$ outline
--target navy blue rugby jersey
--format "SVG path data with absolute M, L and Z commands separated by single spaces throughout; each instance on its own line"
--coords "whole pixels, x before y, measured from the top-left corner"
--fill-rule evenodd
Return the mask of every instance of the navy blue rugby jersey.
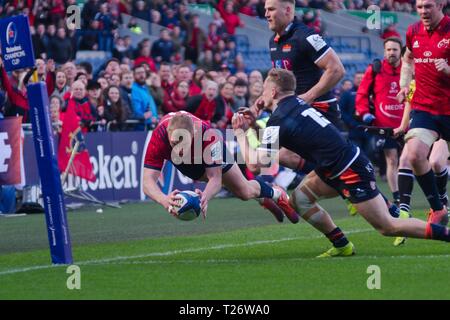
M 292 23 L 288 25 L 283 33 L 279 36 L 275 34 L 270 38 L 270 53 L 273 67 L 285 69 L 292 71 L 296 78 L 297 83 L 296 94 L 299 95 L 305 93 L 318 83 L 323 73 L 323 72 L 316 64 L 331 48 L 313 29 L 300 22 L 295 19 Z M 317 98 L 315 102 L 331 102 L 337 100 L 330 91 L 322 96 Z
M 297 97 L 293 95 L 284 98 L 278 102 L 278 106 L 271 116 L 263 135 L 262 143 L 260 147 L 261 150 L 281 148 L 284 147 L 296 153 L 305 159 L 317 164 L 316 168 L 328 173 L 327 176 L 332 179 L 338 176 L 354 162 L 360 153 L 360 149 L 344 138 L 335 126 L 330 123 L 321 113 Z

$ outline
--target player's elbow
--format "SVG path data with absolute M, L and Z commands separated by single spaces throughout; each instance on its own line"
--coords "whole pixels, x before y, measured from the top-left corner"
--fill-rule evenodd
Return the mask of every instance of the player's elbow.
M 333 73 L 335 76 L 339 81 L 344 78 L 346 72 L 344 66 L 343 67 L 342 63 L 337 63 L 333 65 Z
M 247 167 L 250 172 L 255 175 L 258 175 L 260 172 L 260 167 L 258 165 L 252 164 L 247 164 Z

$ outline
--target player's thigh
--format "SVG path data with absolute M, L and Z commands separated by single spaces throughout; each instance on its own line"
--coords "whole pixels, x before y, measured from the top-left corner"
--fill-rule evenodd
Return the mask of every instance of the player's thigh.
M 429 160 L 433 168 L 433 170 L 438 169 L 440 173 L 445 167 L 446 167 L 449 155 L 448 142 L 442 139 L 440 139 L 434 143 L 430 154 Z
M 405 136 L 405 140 L 409 148 L 409 158 L 412 162 L 425 160 L 428 156 L 432 144 L 438 139 L 439 125 L 438 121 L 429 113 L 422 111 L 413 110 L 411 113 L 411 121 L 410 128 Z
M 296 189 L 297 193 L 299 191 L 303 192 L 304 187 L 305 188 L 314 195 L 316 199 L 327 198 L 333 198 L 339 195 L 335 188 L 330 185 L 323 179 L 314 171 L 312 171 L 305 177 Z
M 297 154 L 285 148 L 281 148 L 278 155 L 279 159 L 280 165 L 294 170 L 298 168 L 299 164 L 303 159 Z
M 392 224 L 392 218 L 389 213 L 386 203 L 380 193 L 375 198 L 362 202 L 353 204 L 357 210 L 360 215 L 376 229 L 380 231 L 386 230 L 390 228 Z
M 222 182 L 225 187 L 231 192 L 238 196 L 239 196 L 243 193 L 246 193 L 248 189 L 253 189 L 253 184 L 248 181 L 245 177 L 236 163 L 233 163 L 227 171 L 223 173 L 222 178 Z

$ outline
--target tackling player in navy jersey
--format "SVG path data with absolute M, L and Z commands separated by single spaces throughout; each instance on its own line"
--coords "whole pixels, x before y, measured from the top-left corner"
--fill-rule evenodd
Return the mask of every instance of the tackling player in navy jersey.
M 295 17 L 295 0 L 265 0 L 265 14 L 269 27 L 274 33 L 270 41 L 270 53 L 273 67 L 285 69 L 292 71 L 296 78 L 296 86 L 295 93 L 306 102 L 319 110 L 340 130 L 344 130 L 337 101 L 331 91 L 344 76 L 345 70 L 339 58 L 335 52 L 313 29 L 298 21 Z
M 267 151 L 272 144 L 288 149 L 306 159 L 318 164 L 315 170 L 316 174 L 305 180 L 297 187 L 291 198 L 291 204 L 301 216 L 315 216 L 320 217 L 327 214 L 325 210 L 317 204 L 317 200 L 324 198 L 332 198 L 341 193 L 352 202 L 360 214 L 377 230 L 385 236 L 402 236 L 440 240 L 450 242 L 450 230 L 442 225 L 426 222 L 416 219 L 396 219 L 391 216 L 384 200 L 376 185 L 373 167 L 368 159 L 351 143 L 343 139 L 339 132 L 329 121 L 313 108 L 295 95 L 296 84 L 294 75 L 289 71 L 281 69 L 271 69 L 264 85 L 264 90 L 262 96 L 263 106 L 273 112 L 263 135 L 263 146 L 257 150 L 249 147 L 244 131 L 248 123 L 244 115 L 240 114 L 235 115 L 232 122 L 241 150 L 244 150 L 244 157 L 246 161 L 260 157 L 267 157 Z M 258 163 L 252 166 L 262 166 Z

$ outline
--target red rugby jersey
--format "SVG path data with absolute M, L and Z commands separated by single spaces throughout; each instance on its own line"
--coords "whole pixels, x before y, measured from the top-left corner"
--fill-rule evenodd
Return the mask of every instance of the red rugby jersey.
M 163 117 L 153 132 L 145 154 L 144 167 L 161 171 L 165 160 L 172 161 L 172 148 L 170 144 L 167 129 L 171 118 L 175 115 L 181 113 L 185 114 L 192 118 L 194 122 L 194 133 L 193 142 L 191 148 L 191 162 L 180 164 L 184 167 L 193 164 L 207 167 L 211 167 L 221 165 L 222 161 L 222 141 L 218 135 L 217 130 L 211 129 L 210 125 L 206 122 L 185 111 L 181 111 L 176 113 L 169 113 Z M 216 144 L 219 140 L 220 144 Z M 173 164 L 178 167 L 176 163 Z
M 426 111 L 436 115 L 450 115 L 450 77 L 442 72 L 438 72 L 435 66 L 435 59 L 445 59 L 450 65 L 450 18 L 445 16 L 431 33 L 426 30 L 421 21 L 409 26 L 406 36 L 406 46 L 412 53 L 414 60 L 415 72 L 415 76 L 417 87 L 412 102 L 412 108 L 418 110 Z

